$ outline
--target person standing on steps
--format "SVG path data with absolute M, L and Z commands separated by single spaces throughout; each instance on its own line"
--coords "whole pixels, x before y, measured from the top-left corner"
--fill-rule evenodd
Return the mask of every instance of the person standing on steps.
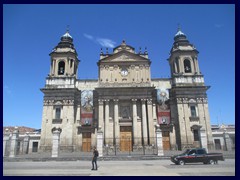
M 93 152 L 92 165 L 92 169 L 90 170 L 96 170 L 98 169 L 97 162 L 97 158 L 99 155 L 99 154 L 95 146 L 94 145 Z M 95 169 L 94 168 L 94 163 L 95 165 Z

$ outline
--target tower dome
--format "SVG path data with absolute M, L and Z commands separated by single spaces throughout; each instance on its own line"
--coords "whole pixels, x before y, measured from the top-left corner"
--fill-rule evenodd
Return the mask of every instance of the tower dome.
M 74 47 L 73 40 L 72 36 L 70 34 L 68 29 L 65 34 L 61 36 L 61 40 L 58 44 L 54 49 L 53 51 L 57 51 L 55 50 L 65 48 L 70 48 L 71 50 L 69 51 L 72 51 L 76 53 L 76 51 Z
M 70 35 L 68 29 L 67 32 L 61 37 L 61 41 L 67 41 L 72 42 L 73 40 L 72 36 Z
M 186 40 L 187 38 L 185 34 L 181 31 L 180 27 L 178 27 L 178 30 L 174 37 L 174 41 L 182 40 Z

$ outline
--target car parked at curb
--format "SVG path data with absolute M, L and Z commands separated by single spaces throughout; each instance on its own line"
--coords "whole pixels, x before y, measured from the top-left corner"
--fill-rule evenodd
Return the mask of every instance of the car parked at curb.
M 193 149 L 188 149 L 183 152 L 183 153 L 178 155 L 174 155 L 171 157 L 171 161 L 176 164 L 179 165 L 183 165 L 186 163 L 194 163 L 201 162 L 204 164 L 217 164 L 219 160 L 222 161 L 224 161 L 224 158 L 222 153 L 207 153 L 205 149 L 203 148 L 191 148 Z

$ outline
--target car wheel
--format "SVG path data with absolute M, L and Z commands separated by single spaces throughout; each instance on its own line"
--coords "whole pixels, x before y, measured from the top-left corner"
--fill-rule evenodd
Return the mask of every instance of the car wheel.
M 180 165 L 184 165 L 186 163 L 182 160 L 179 160 L 178 164 Z
M 210 159 L 209 162 L 209 164 L 214 165 L 214 160 Z

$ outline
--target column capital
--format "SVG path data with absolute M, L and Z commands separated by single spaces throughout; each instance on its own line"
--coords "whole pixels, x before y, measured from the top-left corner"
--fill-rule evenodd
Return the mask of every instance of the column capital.
M 141 99 L 142 102 L 145 102 L 147 100 L 145 99 Z
M 131 99 L 133 103 L 136 103 L 137 99 Z
M 98 101 L 99 105 L 103 105 L 104 100 L 102 99 L 98 99 Z
M 114 99 L 112 100 L 116 103 L 118 103 L 119 99 Z
M 108 104 L 110 100 L 108 99 L 103 100 L 107 103 L 105 104 Z
M 152 99 L 147 99 L 147 104 L 152 104 Z

